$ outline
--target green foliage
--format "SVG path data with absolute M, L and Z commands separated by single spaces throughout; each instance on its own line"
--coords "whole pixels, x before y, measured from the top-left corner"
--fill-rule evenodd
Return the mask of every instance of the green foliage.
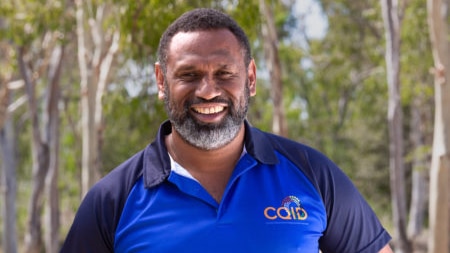
M 148 59 L 154 57 L 159 43 L 159 39 L 163 32 L 169 25 L 172 22 L 183 13 L 196 7 L 206 7 L 212 3 L 201 1 L 183 1 L 173 0 L 161 2 L 154 0 L 152 1 L 138 0 L 136 1 L 123 1 L 125 2 L 122 7 L 121 28 L 122 32 L 127 35 L 122 43 L 129 46 L 124 46 L 133 58 L 137 60 Z
M 426 100 L 433 96 L 433 77 L 429 70 L 433 64 L 433 59 L 432 59 L 427 19 L 427 11 L 426 2 L 418 0 L 414 0 L 409 2 L 404 14 L 402 25 L 402 31 L 401 38 L 402 42 L 401 49 L 401 72 L 402 94 L 402 99 L 404 104 L 410 104 L 412 99 L 419 96 Z
M 345 0 L 331 1 L 319 1 L 330 25 L 324 39 L 309 40 L 307 46 L 299 47 L 294 43 L 280 46 L 280 57 L 283 62 L 284 99 L 286 104 L 289 127 L 289 135 L 318 149 L 326 154 L 346 172 L 370 202 L 384 208 L 389 206 L 388 158 L 388 143 L 386 125 L 386 104 L 387 90 L 384 71 L 384 46 L 382 42 L 383 28 L 380 15 L 376 1 L 357 2 Z
M 115 2 L 121 4 L 121 19 L 120 17 L 121 30 L 123 34 L 122 46 L 127 54 L 137 61 L 155 60 L 158 45 L 160 37 L 166 28 L 178 17 L 185 12 L 197 8 L 204 8 L 209 7 L 219 9 L 228 13 L 239 21 L 243 28 L 249 35 L 249 37 L 254 38 L 256 33 L 255 29 L 255 25 L 258 21 L 258 15 L 256 1 L 240 1 L 237 3 L 225 1 L 215 1 L 193 0 L 187 1 L 173 0 L 161 2 L 156 0 L 150 1 L 141 0 L 133 1 L 122 1 L 116 0 Z
M 132 155 L 146 146 L 153 141 L 156 136 L 160 123 L 167 118 L 162 101 L 157 101 L 157 94 L 142 93 L 135 97 L 130 97 L 121 84 L 117 90 L 111 91 L 105 97 L 104 102 L 105 108 L 105 125 L 107 126 L 104 137 L 105 141 L 102 150 L 103 170 L 103 174 L 109 171 L 127 159 Z
M 0 29 L 0 38 L 8 38 L 17 46 L 27 45 L 31 43 L 36 39 L 42 38 L 42 35 L 49 31 L 60 31 L 61 40 L 66 32 L 71 30 L 74 23 L 73 14 L 66 11 L 71 8 L 67 6 L 65 1 L 45 1 L 3 0 L 0 4 L 0 15 L 5 23 Z
M 269 99 L 270 99 L 270 89 L 266 87 L 269 85 L 262 78 L 257 80 L 256 96 L 252 97 L 250 101 L 248 114 L 247 118 L 250 123 L 254 126 L 264 131 L 271 132 L 272 113 L 273 109 Z
M 235 1 L 229 1 L 232 3 L 224 4 L 223 10 L 235 19 L 239 24 L 248 36 L 250 41 L 254 41 L 257 39 L 258 33 L 260 30 L 260 22 L 259 5 L 257 0 L 248 0 L 246 1 L 237 1 L 237 5 Z M 222 1 L 215 1 L 218 2 L 224 2 Z

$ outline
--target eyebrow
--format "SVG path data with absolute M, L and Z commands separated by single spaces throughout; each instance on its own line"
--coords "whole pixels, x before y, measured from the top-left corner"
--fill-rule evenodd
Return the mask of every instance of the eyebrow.
M 178 68 L 176 69 L 175 70 L 176 73 L 180 72 L 189 71 L 196 70 L 196 67 L 192 65 L 183 65 Z

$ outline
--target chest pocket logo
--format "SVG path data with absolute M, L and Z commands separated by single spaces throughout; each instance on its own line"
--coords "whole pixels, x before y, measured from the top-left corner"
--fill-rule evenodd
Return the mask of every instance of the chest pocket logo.
M 281 203 L 280 207 L 275 207 L 269 206 L 264 209 L 264 215 L 267 219 L 272 220 L 280 219 L 283 220 L 307 220 L 308 214 L 301 204 L 300 200 L 295 196 L 290 195 L 284 198 Z

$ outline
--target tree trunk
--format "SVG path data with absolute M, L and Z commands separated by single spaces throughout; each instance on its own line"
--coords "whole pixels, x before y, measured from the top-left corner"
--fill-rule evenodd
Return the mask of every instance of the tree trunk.
M 288 131 L 283 102 L 282 80 L 281 65 L 278 53 L 278 38 L 272 10 L 267 4 L 265 0 L 259 0 L 260 4 L 260 11 L 263 18 L 262 31 L 262 39 L 264 48 L 264 52 L 267 68 L 269 70 L 271 86 L 271 96 L 273 104 L 273 110 L 272 129 L 273 133 L 284 136 L 288 136 Z
M 413 147 L 414 147 L 412 164 L 413 168 L 412 175 L 411 203 L 410 203 L 408 228 L 407 230 L 409 238 L 411 242 L 417 242 L 416 238 L 420 235 L 423 229 L 423 225 L 425 216 L 427 195 L 427 189 L 425 175 L 426 177 L 427 169 L 426 156 L 422 154 L 422 150 L 425 145 L 425 141 L 422 117 L 420 109 L 421 107 L 420 99 L 416 98 L 413 102 L 412 107 L 412 118 L 411 122 L 412 130 L 411 136 Z
M 0 95 L 0 105 L 4 114 L 1 116 L 2 120 L 0 126 L 0 157 L 2 161 L 1 165 L 0 186 L 2 199 L 1 212 L 3 219 L 3 252 L 8 253 L 17 253 L 16 209 L 17 183 L 16 172 L 16 159 L 14 143 L 14 130 L 12 120 L 7 115 L 6 107 L 1 105 L 8 105 L 9 98 L 6 86 L 2 86 L 3 91 L 4 93 Z
M 28 109 L 31 121 L 32 131 L 31 145 L 32 151 L 32 189 L 28 211 L 28 225 L 25 237 L 25 252 L 31 253 L 35 253 L 41 252 L 43 248 L 42 227 L 41 217 L 44 204 L 44 190 L 47 188 L 45 192 L 49 197 L 47 198 L 49 207 L 48 210 L 46 231 L 46 252 L 57 252 L 59 248 L 59 206 L 57 181 L 59 129 L 59 115 L 57 106 L 59 98 L 59 82 L 62 60 L 62 50 L 61 46 L 56 46 L 52 51 L 50 60 L 44 59 L 43 61 L 49 63 L 47 78 L 48 82 L 47 86 L 48 90 L 43 111 L 39 114 L 38 105 L 36 95 L 36 80 L 41 77 L 37 74 L 32 79 L 31 74 L 32 70 L 28 66 L 27 58 L 24 47 L 18 48 L 18 63 L 21 74 L 25 84 L 26 92 L 28 99 Z M 44 65 L 40 70 L 48 68 Z
M 6 80 L 3 80 L 2 76 L 0 76 L 0 121 L 0 129 L 2 129 L 6 120 L 7 113 L 7 109 L 9 102 L 9 94 L 8 89 L 6 84 Z
M 29 69 L 27 68 L 25 60 L 25 49 L 21 46 L 18 51 L 18 63 L 20 71 L 25 83 L 26 91 L 28 98 L 28 102 L 29 112 L 31 120 L 32 132 L 31 146 L 32 150 L 32 159 L 33 163 L 32 168 L 32 191 L 28 209 L 28 227 L 25 236 L 25 252 L 32 253 L 39 253 L 42 248 L 42 226 L 40 216 L 42 212 L 43 202 L 42 195 L 45 184 L 45 178 L 47 173 L 49 161 L 48 157 L 48 147 L 44 142 L 43 144 L 39 126 L 36 97 L 35 92 L 35 84 L 32 80 Z
M 6 121 L 7 111 L 8 106 L 9 102 L 9 92 L 7 83 L 11 78 L 12 73 L 7 68 L 0 72 L 0 129 L 2 129 L 5 121 Z M 10 51 L 11 51 L 10 46 L 6 45 L 7 44 L 0 41 L 0 67 L 7 66 L 10 64 L 11 60 Z M 4 22 L 0 17 L 0 27 L 4 27 Z
M 450 252 L 450 185 L 450 113 L 447 112 L 450 107 L 450 42 L 448 39 L 448 15 L 449 2 L 444 0 L 428 0 L 427 4 L 428 14 L 428 22 L 430 29 L 430 36 L 432 47 L 434 63 L 435 91 L 435 120 L 433 142 L 432 158 L 430 176 L 430 200 L 429 206 L 430 234 L 428 244 L 428 253 L 439 253 Z
M 114 57 L 118 49 L 120 33 L 116 30 L 110 32 L 112 36 L 106 36 L 102 29 L 102 22 L 106 4 L 97 6 L 95 16 L 89 19 L 92 40 L 91 47 L 88 46 L 86 39 L 86 32 L 84 28 L 85 20 L 82 0 L 75 0 L 76 8 L 77 33 L 78 45 L 78 60 L 80 72 L 81 106 L 82 146 L 82 196 L 84 196 L 93 184 L 97 181 L 100 176 L 101 160 L 101 146 L 103 135 L 103 120 L 102 99 L 107 87 L 107 79 L 110 72 Z M 89 55 L 93 56 L 89 62 L 86 58 L 89 49 Z
M 49 72 L 48 96 L 45 111 L 46 117 L 48 120 L 45 127 L 46 133 L 46 141 L 49 145 L 49 165 L 46 183 L 47 209 L 46 216 L 46 226 L 45 247 L 47 253 L 55 253 L 59 252 L 59 229 L 60 225 L 59 218 L 59 197 L 58 182 L 59 160 L 59 111 L 58 104 L 60 97 L 60 75 L 64 50 L 63 46 L 58 46 L 53 50 L 53 54 L 50 61 Z
M 80 72 L 81 105 L 82 150 L 81 187 L 81 193 L 83 197 L 86 194 L 89 188 L 93 185 L 96 180 L 96 176 L 94 164 L 95 164 L 94 156 L 95 156 L 94 150 L 97 150 L 93 147 L 93 143 L 95 136 L 95 131 L 91 131 L 94 129 L 92 112 L 94 111 L 93 97 L 92 96 L 95 87 L 89 84 L 89 75 L 88 64 L 86 58 L 87 55 L 85 43 L 84 17 L 83 4 L 84 3 L 80 0 L 75 1 L 76 7 L 77 34 L 78 46 L 78 60 Z
M 406 233 L 406 221 L 407 217 L 405 187 L 404 149 L 403 132 L 403 114 L 401 105 L 400 84 L 399 80 L 400 66 L 400 19 L 397 0 L 381 0 L 383 17 L 385 29 L 386 45 L 386 51 L 385 55 L 386 61 L 388 90 L 389 94 L 388 109 L 389 150 L 390 154 L 390 181 L 392 204 L 396 250 L 397 253 L 408 253 L 412 251 Z

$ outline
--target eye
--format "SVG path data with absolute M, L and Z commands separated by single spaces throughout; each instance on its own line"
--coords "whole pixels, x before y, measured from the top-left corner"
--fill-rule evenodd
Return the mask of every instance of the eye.
M 180 79 L 181 79 L 185 81 L 193 81 L 198 79 L 199 78 L 199 74 L 198 74 L 194 72 L 184 72 L 186 73 L 182 73 L 179 75 Z
M 216 74 L 216 76 L 222 79 L 227 79 L 233 77 L 233 73 L 232 73 L 228 71 L 218 71 Z

